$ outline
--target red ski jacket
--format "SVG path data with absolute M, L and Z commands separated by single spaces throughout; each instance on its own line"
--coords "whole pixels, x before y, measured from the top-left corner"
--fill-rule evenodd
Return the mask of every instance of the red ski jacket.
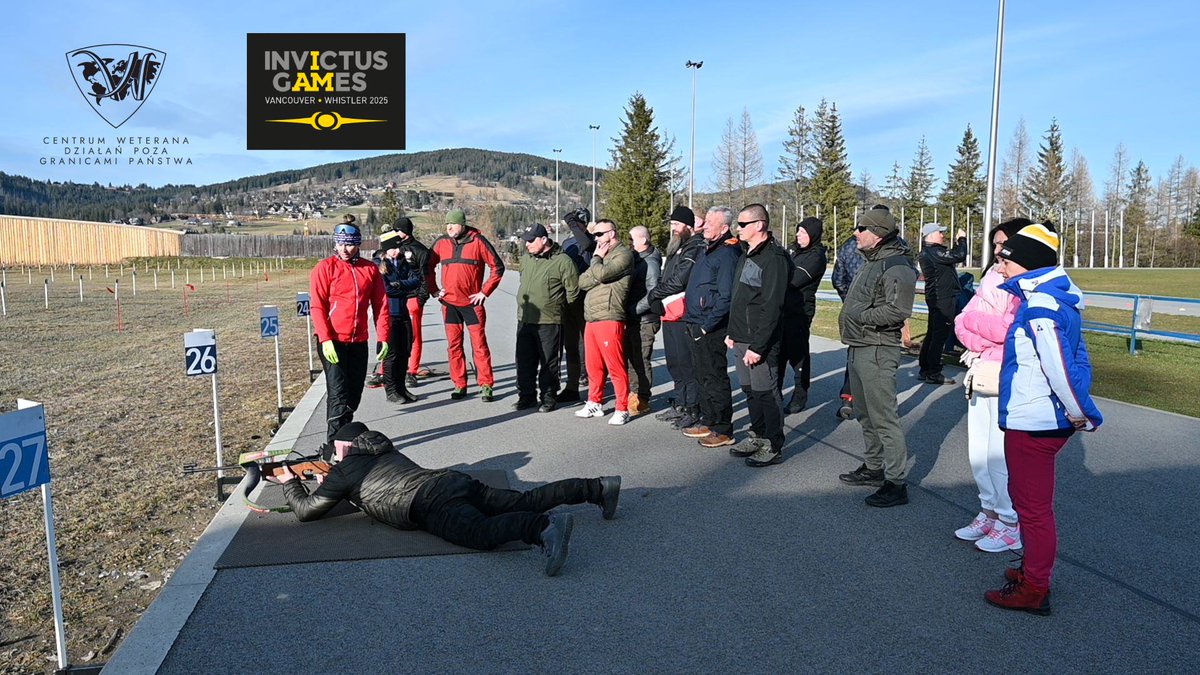
M 376 341 L 385 342 L 389 339 L 390 325 L 384 282 L 375 265 L 359 257 L 348 263 L 333 255 L 319 262 L 310 274 L 311 315 L 314 331 L 320 341 L 335 340 L 341 342 L 359 343 L 369 341 L 367 307 L 371 306 L 376 322 Z
M 474 228 L 467 227 L 460 241 L 443 234 L 433 243 L 431 265 L 441 264 L 441 285 L 445 295 L 441 299 L 449 304 L 462 307 L 470 304 L 469 295 L 480 292 L 490 295 L 499 284 L 505 269 L 503 262 L 490 242 Z M 484 283 L 484 265 L 492 271 Z

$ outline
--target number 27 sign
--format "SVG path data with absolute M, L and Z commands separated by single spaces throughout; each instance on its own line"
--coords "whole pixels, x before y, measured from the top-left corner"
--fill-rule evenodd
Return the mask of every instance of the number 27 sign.
M 49 462 L 46 441 L 44 407 L 38 406 L 7 413 L 0 417 L 0 498 L 6 498 L 48 483 L 50 479 Z

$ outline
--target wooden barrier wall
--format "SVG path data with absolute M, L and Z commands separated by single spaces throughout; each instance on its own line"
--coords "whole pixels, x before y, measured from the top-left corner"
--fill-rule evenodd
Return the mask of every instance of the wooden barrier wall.
M 148 227 L 68 220 L 0 215 L 0 265 L 8 266 L 39 265 L 95 264 L 116 263 L 125 259 L 141 257 L 177 256 L 181 254 L 182 233 L 177 231 Z
M 181 253 L 185 256 L 247 258 L 273 258 L 277 257 L 294 258 L 323 258 L 333 254 L 333 237 L 327 236 L 231 234 L 186 234 L 183 239 Z M 373 251 L 378 245 L 376 239 L 365 239 L 362 244 L 363 251 Z

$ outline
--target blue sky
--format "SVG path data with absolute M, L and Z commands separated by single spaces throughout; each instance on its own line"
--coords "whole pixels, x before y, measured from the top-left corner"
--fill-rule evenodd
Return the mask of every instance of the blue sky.
M 820 3 L 638 2 L 371 3 L 287 2 L 106 2 L 101 6 L 75 1 L 18 4 L 7 9 L 2 50 L 10 100 L 0 130 L 0 171 L 40 178 L 121 184 L 205 183 L 381 153 L 245 150 L 245 33 L 250 32 L 407 32 L 407 150 L 476 147 L 553 157 L 550 148 L 564 148 L 562 159 L 589 165 L 593 157 L 590 124 L 599 124 L 597 162 L 603 167 L 630 94 L 641 91 L 655 111 L 657 123 L 686 151 L 690 127 L 691 78 L 684 61 L 699 60 L 696 148 L 698 189 L 711 186 L 711 158 L 726 120 L 749 109 L 769 175 L 773 175 L 790 118 L 798 104 L 812 111 L 823 96 L 839 106 L 855 178 L 865 169 L 879 189 L 897 160 L 907 172 L 920 137 L 926 135 L 940 182 L 968 123 L 987 147 L 996 15 L 994 0 Z M 1200 42 L 1195 39 L 1200 7 L 1181 0 L 1008 2 L 999 142 L 1002 157 L 1021 116 L 1036 144 L 1055 116 L 1067 146 L 1085 154 L 1099 193 L 1119 141 L 1159 177 L 1180 154 L 1190 164 L 1200 164 L 1200 87 L 1196 87 Z M 140 112 L 118 130 L 123 134 L 189 136 L 193 167 L 48 167 L 37 161 L 54 150 L 42 144 L 43 136 L 118 135 L 90 110 L 70 77 L 63 54 L 74 47 L 119 42 L 148 45 L 168 52 L 162 78 Z

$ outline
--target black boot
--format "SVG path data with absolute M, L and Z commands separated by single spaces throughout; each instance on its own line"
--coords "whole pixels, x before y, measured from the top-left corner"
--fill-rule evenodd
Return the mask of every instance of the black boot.
M 906 485 L 902 484 L 898 484 L 885 480 L 879 490 L 865 498 L 865 503 L 870 506 L 884 508 L 908 504 L 908 499 Z
M 785 414 L 794 414 L 803 411 L 807 405 L 808 391 L 797 386 L 793 390 L 791 398 L 785 408 Z

